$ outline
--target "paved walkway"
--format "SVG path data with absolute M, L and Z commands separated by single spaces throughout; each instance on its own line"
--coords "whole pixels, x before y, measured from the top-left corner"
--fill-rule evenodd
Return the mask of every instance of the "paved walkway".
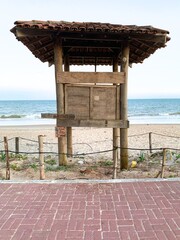
M 26 240 L 30 239 L 37 240 L 107 240 L 130 239 L 134 240 L 143 239 L 147 240 L 150 239 L 154 240 L 159 239 L 164 240 L 168 239 L 172 240 L 176 239 L 180 239 L 180 181 L 165 181 L 115 182 L 67 183 L 4 183 L 0 182 L 0 240 Z

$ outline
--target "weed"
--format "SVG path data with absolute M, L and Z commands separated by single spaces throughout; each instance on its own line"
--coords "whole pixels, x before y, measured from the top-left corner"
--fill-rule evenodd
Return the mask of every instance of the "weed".
M 5 161 L 6 157 L 6 154 L 3 152 L 1 152 L 0 155 L 0 159 L 1 161 Z
M 144 152 L 140 152 L 140 156 L 138 158 L 137 162 L 143 162 L 145 160 L 145 156 Z
M 27 159 L 27 155 L 19 154 L 10 153 L 10 158 L 12 158 L 18 160 L 26 160 Z
M 14 170 L 14 171 L 18 171 L 22 170 L 22 168 L 16 164 L 14 163 L 13 162 L 10 166 L 10 168 Z
M 172 174 L 171 174 L 167 177 L 172 178 L 176 177 L 176 175 Z
M 50 165 L 51 166 L 46 166 L 45 170 L 46 172 L 49 171 L 67 171 L 71 169 L 73 167 L 71 166 L 62 166 L 64 165 L 60 166 L 56 166 Z
M 56 165 L 56 160 L 54 159 L 46 159 L 45 162 L 47 164 L 53 166 L 51 165 Z
M 38 169 L 38 167 L 36 163 L 32 163 L 31 165 L 30 163 L 30 167 L 33 169 L 35 170 L 33 171 L 37 171 Z
M 109 166 L 113 165 L 113 161 L 109 160 L 105 160 L 107 161 L 101 161 L 100 164 L 102 166 Z

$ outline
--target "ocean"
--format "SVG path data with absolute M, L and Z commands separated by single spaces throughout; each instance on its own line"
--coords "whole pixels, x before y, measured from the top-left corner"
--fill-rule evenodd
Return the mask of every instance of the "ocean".
M 14 101 L 10 100 L 8 101 L 0 101 L 0 126 L 28 125 L 42 125 L 55 124 L 55 119 L 41 119 L 41 113 L 56 113 L 56 104 L 55 100 L 16 100 Z M 128 118 L 131 124 L 180 124 L 180 99 L 128 99 Z

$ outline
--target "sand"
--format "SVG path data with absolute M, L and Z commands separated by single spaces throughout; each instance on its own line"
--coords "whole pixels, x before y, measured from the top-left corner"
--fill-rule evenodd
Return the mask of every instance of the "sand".
M 152 148 L 180 148 L 180 124 L 174 125 L 151 125 L 131 125 L 128 131 L 129 139 L 129 148 L 137 148 L 141 149 L 145 148 L 149 148 L 149 133 L 152 132 Z M 112 129 L 104 128 L 100 129 L 96 128 L 73 128 L 73 143 L 74 153 L 81 153 L 86 152 L 101 151 L 109 149 L 112 149 Z M 38 141 L 38 135 L 45 135 L 44 140 L 45 142 L 52 143 L 51 150 L 56 151 L 57 139 L 55 136 L 55 126 L 41 125 L 39 126 L 16 126 L 0 127 L 0 141 L 3 141 L 3 137 L 5 136 L 9 139 L 16 137 L 20 137 L 20 150 L 22 151 L 26 151 L 28 146 L 31 151 L 31 144 L 33 149 L 33 144 L 30 140 Z M 9 143 L 11 149 L 13 150 L 14 146 L 14 140 L 12 139 Z M 1 143 L 0 147 L 3 148 Z M 21 138 L 26 138 L 22 140 Z
M 112 178 L 112 165 L 110 169 L 97 172 L 91 169 L 87 174 L 82 174 L 82 168 L 85 167 L 85 171 L 88 170 L 86 163 L 91 166 L 98 161 L 108 161 L 112 160 L 112 151 L 100 153 L 101 151 L 112 150 L 112 129 L 84 128 L 73 128 L 73 148 L 74 154 L 79 154 L 84 153 L 88 155 L 68 159 L 68 164 L 74 161 L 78 162 L 80 168 L 76 169 L 76 174 L 71 171 L 68 176 L 65 172 L 46 174 L 46 179 L 67 179 L 86 178 L 90 179 L 93 178 L 102 179 Z M 175 125 L 131 125 L 128 132 L 129 138 L 129 148 L 134 148 L 129 150 L 129 162 L 141 155 L 142 153 L 149 156 L 149 133 L 152 132 L 152 149 L 161 148 L 172 148 L 171 152 L 175 152 L 177 157 L 180 153 L 180 124 Z M 38 135 L 44 135 L 44 152 L 51 152 L 45 156 L 50 155 L 57 159 L 56 152 L 57 154 L 57 139 L 55 136 L 55 126 L 50 125 L 42 126 L 6 126 L 0 127 L 0 150 L 4 149 L 3 139 L 5 135 L 9 140 L 8 142 L 10 151 L 15 151 L 15 137 L 19 137 L 19 144 L 20 152 L 27 153 L 33 152 L 34 153 L 38 153 Z M 159 170 L 162 157 L 161 155 L 158 161 L 158 167 L 157 172 L 155 172 L 156 168 L 152 169 L 146 167 L 141 164 L 140 163 L 138 171 L 133 169 L 133 172 L 124 173 L 120 173 L 119 177 L 125 178 L 128 177 L 132 178 L 149 177 L 155 177 Z M 11 172 L 13 179 L 39 179 L 38 173 L 28 169 L 25 173 L 25 171 L 19 172 Z M 180 172 L 179 167 L 175 174 L 170 173 L 170 176 L 179 176 Z M 26 154 L 32 158 L 36 157 L 38 160 L 38 154 L 31 154 L 33 155 Z M 153 152 L 159 152 L 159 150 L 153 150 Z M 141 168 L 141 174 L 139 171 Z

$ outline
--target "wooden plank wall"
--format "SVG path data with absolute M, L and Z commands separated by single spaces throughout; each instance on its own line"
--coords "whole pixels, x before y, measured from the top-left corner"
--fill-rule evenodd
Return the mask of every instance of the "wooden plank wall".
M 125 73 L 123 72 L 60 72 L 62 73 L 58 74 L 58 83 L 69 83 L 73 84 L 88 83 L 110 83 L 117 84 L 124 83 L 125 77 Z
M 68 114 L 74 114 L 76 119 L 87 119 L 102 120 L 113 120 L 117 119 L 117 112 L 119 108 L 119 103 L 117 100 L 117 87 L 115 86 L 111 86 L 89 85 L 85 86 L 80 85 L 66 84 L 65 87 L 65 113 Z

